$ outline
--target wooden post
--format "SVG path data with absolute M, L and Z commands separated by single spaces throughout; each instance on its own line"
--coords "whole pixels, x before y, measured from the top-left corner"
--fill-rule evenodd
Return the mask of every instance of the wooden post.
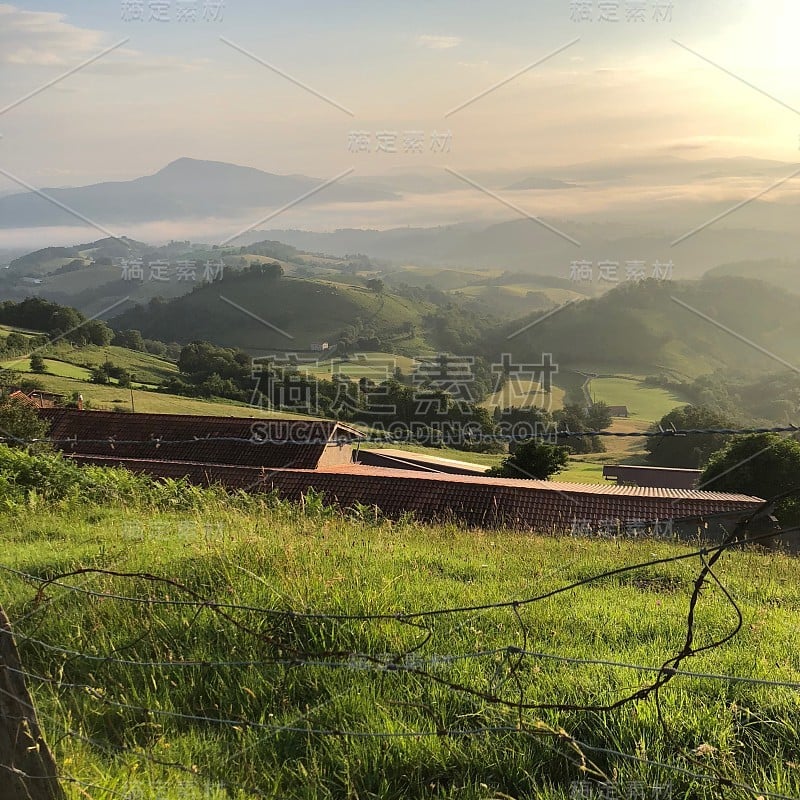
M 2 607 L 0 607 L 0 784 L 3 788 L 0 792 L 3 800 L 65 800 L 64 792 L 58 781 L 56 764 L 45 742 L 35 714 L 35 710 L 22 674 L 22 668 L 10 623 Z

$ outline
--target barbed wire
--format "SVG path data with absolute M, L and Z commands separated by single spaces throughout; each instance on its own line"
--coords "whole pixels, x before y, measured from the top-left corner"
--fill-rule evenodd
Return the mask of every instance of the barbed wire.
M 115 437 L 71 437 L 57 438 L 43 437 L 29 438 L 0 436 L 0 443 L 12 443 L 30 445 L 47 443 L 60 446 L 74 446 L 80 444 L 107 445 L 113 449 L 118 446 L 151 445 L 157 449 L 161 447 L 214 442 L 242 444 L 256 447 L 262 445 L 304 446 L 376 444 L 419 444 L 428 441 L 425 437 L 365 434 L 358 437 L 307 437 L 293 435 L 275 438 L 259 436 L 255 437 L 215 436 L 170 439 L 159 437 L 132 439 L 119 439 Z M 662 438 L 715 435 L 742 435 L 776 433 L 800 433 L 800 426 L 792 424 L 779 426 L 679 429 L 673 427 L 642 431 L 621 431 L 599 430 L 575 431 L 550 429 L 544 426 L 540 433 L 534 432 L 527 435 L 485 434 L 474 432 L 469 436 L 453 437 L 441 436 L 441 442 L 456 441 L 461 443 L 524 442 L 532 438 L 553 439 L 585 437 L 646 438 Z M 410 422 L 410 426 L 430 426 L 434 431 L 438 430 L 437 425 L 459 425 L 459 421 L 423 422 Z M 464 431 L 473 431 L 468 426 Z
M 29 711 L 45 718 L 55 726 L 62 727 L 62 735 L 76 740 L 108 753 L 127 753 L 160 767 L 178 770 L 196 780 L 200 779 L 213 780 L 217 785 L 232 789 L 242 788 L 223 780 L 209 778 L 196 769 L 177 762 L 156 758 L 145 750 L 118 743 L 105 742 L 85 735 L 69 727 L 63 728 L 61 721 L 51 714 L 43 713 L 32 705 L 17 698 L 0 686 L 0 692 L 27 707 Z M 59 772 L 58 780 L 98 789 L 108 792 L 114 795 L 130 799 L 130 794 L 80 780 Z M 0 764 L 4 768 L 27 780 L 52 780 L 45 776 L 30 775 L 13 766 Z M 5 666 L 6 670 L 25 676 L 26 672 Z
M 176 659 L 164 661 L 123 659 L 110 655 L 99 655 L 52 644 L 15 631 L 15 639 L 74 658 L 98 663 L 151 669 L 238 668 L 242 669 L 273 666 L 325 668 L 372 672 L 384 672 L 389 665 L 392 671 L 401 672 L 406 668 L 406 664 L 385 658 L 383 663 L 375 663 L 365 660 L 369 654 L 354 651 L 342 660 L 281 659 L 241 660 L 194 660 Z M 449 654 L 434 654 L 424 658 L 415 658 L 410 665 L 432 667 L 466 661 L 493 657 L 510 653 L 532 659 L 549 660 L 565 664 L 588 666 L 601 666 L 630 670 L 644 673 L 657 674 L 661 671 L 660 667 L 607 659 L 570 657 L 547 652 L 516 648 L 506 646 L 463 653 Z M 675 669 L 674 675 L 678 678 L 720 681 L 777 688 L 800 689 L 800 681 L 787 681 L 717 673 L 709 673 Z
M 536 735 L 564 745 L 577 759 L 572 762 L 586 774 L 603 775 L 602 769 L 586 761 L 587 752 L 627 759 L 694 780 L 780 800 L 788 800 L 787 795 L 756 789 L 717 771 L 712 774 L 587 743 L 562 730 L 556 730 L 539 721 L 532 724 L 524 716 L 531 711 L 605 713 L 654 697 L 661 727 L 667 731 L 658 696 L 667 683 L 678 677 L 735 682 L 797 691 L 800 685 L 796 682 L 680 670 L 682 661 L 721 646 L 738 635 L 742 622 L 741 610 L 714 570 L 724 553 L 742 544 L 738 527 L 716 545 L 608 569 L 522 599 L 443 608 L 363 614 L 280 609 L 217 601 L 169 576 L 90 567 L 73 570 L 46 577 L 0 563 L 1 570 L 35 586 L 34 605 L 48 603 L 47 589 L 52 586 L 74 594 L 151 607 L 190 607 L 211 613 L 258 642 L 275 647 L 275 659 L 232 661 L 143 661 L 91 654 L 49 643 L 20 632 L 16 634 L 33 648 L 42 645 L 50 651 L 133 669 L 148 667 L 166 668 L 195 666 L 208 668 L 270 666 L 291 668 L 338 667 L 408 676 L 478 700 L 502 714 L 515 714 L 515 722 L 479 725 L 447 724 L 433 708 L 423 709 L 427 725 L 391 730 L 271 723 L 241 715 L 214 716 L 135 704 L 122 697 L 113 697 L 99 680 L 95 685 L 65 677 L 62 664 L 51 675 L 28 668 L 10 670 L 30 681 L 53 687 L 55 691 L 78 692 L 106 708 L 182 722 L 301 736 L 385 740 Z M 591 658 L 576 658 L 529 649 L 529 628 L 521 612 L 524 607 L 599 581 L 646 569 L 697 558 L 701 567 L 692 581 L 684 642 L 675 655 L 665 659 L 660 667 Z M 293 620 L 333 621 L 342 623 L 392 621 L 418 632 L 417 640 L 397 653 L 363 653 L 344 648 L 308 650 L 294 646 L 237 617 L 237 613 Z M 530 676 L 522 668 L 533 659 L 548 659 L 562 665 L 627 669 L 655 676 L 653 681 L 630 691 L 621 686 L 622 697 L 585 702 L 524 702 Z M 504 609 L 513 615 L 523 645 L 440 655 L 422 654 L 434 631 L 427 623 L 444 616 L 478 613 Z M 721 597 L 736 615 L 729 630 L 717 632 L 710 642 L 696 644 L 697 608 L 704 595 L 703 588 L 712 582 L 721 590 Z M 129 595 L 77 586 L 64 581 L 79 575 L 103 576 L 110 579 L 140 581 L 187 595 L 183 598 Z M 471 685 L 442 674 L 444 668 L 465 660 L 499 657 L 501 668 L 495 663 L 494 689 Z M 70 728 L 62 734 L 101 748 L 130 753 L 164 769 L 192 773 L 192 780 L 213 780 L 180 763 L 164 761 L 134 747 L 100 742 Z M 797 530 L 789 529 L 745 538 L 745 543 L 754 543 Z M 64 774 L 63 779 L 81 781 Z
M 797 798 L 778 793 L 757 789 L 746 784 L 717 775 L 710 775 L 696 772 L 677 765 L 673 765 L 639 756 L 610 748 L 601 747 L 589 744 L 578 739 L 574 739 L 575 743 L 583 750 L 616 756 L 639 763 L 675 772 L 699 781 L 717 783 L 720 788 L 734 788 L 739 789 L 755 797 L 773 798 L 775 800 L 797 800 Z
M 0 571 L 4 571 L 40 585 L 34 602 L 43 602 L 45 589 L 50 585 L 95 597 L 154 606 L 182 606 L 199 607 L 223 611 L 247 611 L 269 616 L 294 619 L 338 621 L 406 621 L 434 617 L 522 607 L 571 591 L 593 582 L 656 566 L 704 557 L 710 554 L 785 536 L 800 531 L 800 525 L 780 530 L 751 535 L 744 539 L 732 539 L 686 552 L 615 568 L 595 574 L 541 594 L 512 600 L 425 610 L 358 614 L 307 612 L 217 601 L 200 596 L 195 591 L 173 579 L 144 572 L 127 572 L 96 567 L 86 567 L 58 574 L 47 578 L 20 570 L 0 562 Z M 121 578 L 139 579 L 153 583 L 161 583 L 195 596 L 187 600 L 121 595 L 63 583 L 64 578 L 89 574 Z

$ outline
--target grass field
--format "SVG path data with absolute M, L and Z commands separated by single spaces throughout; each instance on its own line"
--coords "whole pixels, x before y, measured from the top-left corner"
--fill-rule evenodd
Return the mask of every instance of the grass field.
M 538 382 L 534 381 L 513 379 L 506 382 L 501 390 L 492 394 L 479 405 L 483 407 L 492 409 L 496 407 L 505 408 L 515 407 L 519 408 L 536 406 L 547 410 L 554 411 L 564 407 L 565 391 L 553 383 L 550 392 L 545 392 Z
M 89 380 L 91 373 L 86 369 L 64 361 L 45 358 L 44 362 L 47 374 L 60 377 L 72 378 L 80 381 Z M 18 372 L 31 373 L 29 357 L 24 359 L 13 359 L 0 362 L 0 368 L 13 370 Z
M 147 390 L 133 388 L 135 412 L 152 413 L 168 413 L 254 417 L 304 418 L 306 415 L 283 412 L 267 412 L 243 403 L 221 400 L 201 400 Z M 119 409 L 126 411 L 131 411 L 131 395 L 129 389 L 111 385 L 97 385 L 80 380 L 44 374 L 35 376 L 47 391 L 54 392 L 70 398 L 76 393 L 83 394 L 85 407 L 97 410 Z
M 0 339 L 5 340 L 9 333 L 16 332 L 20 333 L 26 336 L 36 336 L 41 335 L 39 332 L 5 325 L 0 325 Z
M 30 688 L 71 799 L 154 798 L 165 800 L 376 798 L 574 799 L 574 781 L 613 781 L 615 797 L 663 797 L 668 786 L 672 798 L 800 796 L 797 614 L 800 609 L 800 562 L 784 557 L 730 551 L 715 566 L 715 577 L 741 608 L 743 627 L 731 641 L 685 660 L 680 669 L 717 677 L 674 676 L 655 696 L 625 703 L 613 710 L 590 710 L 623 700 L 652 683 L 660 666 L 685 646 L 689 594 L 702 565 L 698 556 L 605 575 L 609 571 L 688 554 L 688 548 L 652 540 L 620 542 L 372 521 L 366 509 L 346 519 L 309 499 L 304 508 L 210 498 L 170 513 L 132 501 L 95 507 L 85 502 L 0 513 L 4 538 L 0 592 L 16 631 Z M 694 632 L 696 648 L 711 644 L 734 630 L 737 616 L 730 600 L 713 580 L 701 592 Z M 560 589 L 564 591 L 534 602 L 406 619 L 403 614 L 519 601 Z M 90 571 L 66 578 L 35 596 L 41 579 L 78 568 Z M 738 782 L 754 789 L 720 791 L 720 781 Z M 313 612 L 356 617 L 302 617 L 289 612 Z M 520 703 L 558 707 L 522 709 Z
M 307 366 L 303 365 L 299 368 L 307 374 L 321 380 L 331 380 L 336 376 L 346 376 L 356 381 L 363 377 L 378 382 L 387 380 L 392 378 L 397 366 L 407 375 L 412 373 L 417 362 L 411 357 L 385 352 L 355 353 L 348 358 L 335 358 L 325 359 L 323 354 L 319 354 L 320 358 L 317 363 Z
M 165 379 L 178 373 L 177 364 L 149 353 L 136 351 L 116 346 L 101 347 L 96 345 L 85 345 L 77 348 L 69 342 L 60 341 L 48 347 L 44 354 L 49 372 L 59 377 L 88 378 L 91 369 L 109 360 L 116 366 L 124 368 L 134 375 L 137 382 L 154 385 Z M 28 354 L 24 356 L 5 360 L 0 367 L 23 372 L 30 372 L 30 358 Z
M 584 483 L 606 483 L 602 475 L 602 468 L 603 464 L 599 461 L 580 458 L 571 457 L 568 467 L 552 477 L 552 480 L 557 481 Z
M 164 379 L 178 374 L 177 364 L 149 353 L 136 351 L 116 346 L 101 347 L 94 345 L 87 345 L 75 350 L 67 344 L 60 346 L 56 345 L 53 352 L 58 358 L 75 363 L 90 369 L 96 367 L 109 360 L 116 366 L 126 369 L 133 375 L 137 381 L 143 383 L 156 384 Z
M 593 378 L 589 385 L 589 391 L 596 402 L 605 402 L 610 405 L 626 405 L 633 418 L 650 422 L 656 422 L 677 406 L 685 405 L 687 401 L 674 393 L 658 387 L 645 386 L 638 377 L 607 377 Z

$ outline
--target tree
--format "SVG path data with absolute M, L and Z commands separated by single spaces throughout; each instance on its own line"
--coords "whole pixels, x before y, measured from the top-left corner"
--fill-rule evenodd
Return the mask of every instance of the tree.
M 3 394 L 0 398 L 0 437 L 4 438 L 7 445 L 13 447 L 31 447 L 37 450 L 47 449 L 47 444 L 39 442 L 34 445 L 29 445 L 30 440 L 41 439 L 45 438 L 49 429 L 49 423 L 39 418 L 36 410 L 27 404 Z
M 21 387 L 22 382 L 26 376 L 17 370 L 10 368 L 0 370 L 0 394 L 6 394 Z
M 28 341 L 26 337 L 18 332 L 14 331 L 7 336 L 5 343 L 7 350 L 15 351 L 24 350 L 27 346 Z
M 598 431 L 603 430 L 611 426 L 613 420 L 610 409 L 607 403 L 600 401 L 590 406 L 587 411 L 587 418 L 588 426 L 590 430 Z
M 85 336 L 86 342 L 103 347 L 110 345 L 114 337 L 114 332 L 106 323 L 99 320 L 91 320 L 83 324 L 82 328 L 85 332 Z
M 710 491 L 737 492 L 768 499 L 791 489 L 800 488 L 800 442 L 771 433 L 738 436 L 711 456 L 698 484 Z M 800 492 L 778 502 L 775 514 L 783 526 L 800 525 Z
M 140 331 L 135 329 L 129 329 L 115 333 L 113 340 L 113 344 L 133 350 L 140 351 L 145 351 L 145 341 Z
M 144 347 L 145 351 L 152 354 L 163 358 L 167 353 L 167 345 L 157 340 L 147 339 L 144 342 Z
M 552 445 L 535 439 L 531 439 L 517 447 L 515 452 L 504 460 L 500 465 L 492 468 L 486 474 L 491 477 L 518 478 L 524 478 L 546 480 L 568 466 L 568 451 L 565 447 Z
M 99 366 L 91 369 L 90 380 L 91 382 L 96 384 L 105 385 L 109 384 L 110 380 L 109 374 L 103 366 Z
M 574 434 L 586 431 L 594 431 L 603 429 L 611 424 L 610 414 L 606 415 L 600 411 L 591 416 L 589 411 L 581 404 L 565 404 L 563 408 L 557 411 L 553 415 L 558 431 Z M 561 436 L 560 438 L 571 453 L 605 452 L 605 445 L 599 436 L 575 436 Z M 598 424 L 608 422 L 604 425 Z
M 277 262 L 269 262 L 271 263 L 263 264 L 255 263 L 250 266 L 248 271 L 251 273 L 262 275 L 267 278 L 273 280 L 283 277 L 284 273 L 284 270 L 281 264 Z
M 38 374 L 42 374 L 47 371 L 45 362 L 42 356 L 37 353 L 33 353 L 30 358 L 30 367 L 31 371 Z
M 644 446 L 648 452 L 647 459 L 649 463 L 658 466 L 695 469 L 702 468 L 708 461 L 711 455 L 726 445 L 727 437 L 722 434 L 699 434 L 693 435 L 648 437 Z M 661 419 L 659 424 L 663 430 L 668 431 L 673 427 L 678 430 L 691 430 L 736 427 L 736 421 L 721 412 L 706 406 L 697 406 L 687 405 L 672 410 Z M 659 430 L 656 425 L 651 431 Z

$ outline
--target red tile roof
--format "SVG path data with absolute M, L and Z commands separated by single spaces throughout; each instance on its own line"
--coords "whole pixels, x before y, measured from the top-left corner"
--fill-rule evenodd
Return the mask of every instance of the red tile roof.
M 284 419 L 243 418 L 165 414 L 134 414 L 100 411 L 81 411 L 73 409 L 39 409 L 40 416 L 51 422 L 49 435 L 59 449 L 69 454 L 106 456 L 117 458 L 148 459 L 240 465 L 255 467 L 294 467 L 312 470 L 320 464 L 328 444 L 337 441 L 346 446 L 361 435 L 358 431 L 333 421 Z
M 33 408 L 39 408 L 39 404 L 30 396 L 20 390 L 16 390 L 9 395 L 9 399 L 11 399 Z
M 123 459 L 77 457 L 83 463 L 114 464 L 156 476 L 186 479 L 204 485 L 218 483 L 232 489 L 267 491 L 274 489 L 287 499 L 297 500 L 310 489 L 323 493 L 329 503 L 346 508 L 358 503 L 379 507 L 388 517 L 397 517 L 408 511 L 423 520 L 457 519 L 470 525 L 488 527 L 507 526 L 544 531 L 568 528 L 576 523 L 595 526 L 615 522 L 625 524 L 703 516 L 722 512 L 755 510 L 763 501 L 744 495 L 698 491 L 508 479 L 416 472 L 355 465 L 315 470 L 287 469 L 262 470 L 244 467 L 153 461 L 127 461 Z

